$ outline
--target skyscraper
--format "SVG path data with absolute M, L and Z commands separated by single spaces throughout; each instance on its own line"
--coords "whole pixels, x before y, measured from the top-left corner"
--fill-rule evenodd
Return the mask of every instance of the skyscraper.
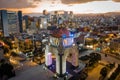
M 16 12 L 4 10 L 0 10 L 0 19 L 1 17 L 0 22 L 0 28 L 4 36 L 7 37 L 11 34 L 19 33 L 22 32 L 22 12 L 20 11 Z
M 23 32 L 22 23 L 22 11 L 18 11 L 18 15 L 19 27 L 20 32 Z
M 1 14 L 1 10 L 0 12 L 0 33 L 2 33 L 2 25 L 1 18 L 2 20 Z
M 1 13 L 1 22 L 0 20 L 1 24 L 1 28 L 3 35 L 7 37 L 8 35 L 9 37 L 8 28 L 8 22 L 7 11 L 6 10 L 2 10 L 0 11 Z

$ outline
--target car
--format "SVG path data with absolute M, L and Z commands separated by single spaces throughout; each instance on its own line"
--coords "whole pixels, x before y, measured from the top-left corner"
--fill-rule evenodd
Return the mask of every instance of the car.
M 26 57 L 30 58 L 34 56 L 32 52 L 28 52 L 27 54 L 26 52 Z
M 78 59 L 85 61 L 85 60 L 89 60 L 90 56 L 86 55 L 81 57 Z
M 25 61 L 26 59 L 26 57 L 24 53 L 20 52 L 21 53 L 11 52 L 10 56 L 13 57 L 15 57 L 13 58 L 19 61 Z

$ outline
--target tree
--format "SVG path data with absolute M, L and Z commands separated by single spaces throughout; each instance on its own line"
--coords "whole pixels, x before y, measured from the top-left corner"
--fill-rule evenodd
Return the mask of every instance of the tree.
M 19 55 L 15 52 L 11 52 L 11 56 L 15 56 L 14 57 Z
M 104 77 L 106 77 L 107 73 L 107 68 L 105 67 L 103 67 L 100 72 L 100 74 Z
M 4 51 L 4 55 L 5 54 L 9 52 L 9 49 L 7 47 L 3 46 Z
M 92 42 L 94 44 L 98 43 L 99 42 L 95 39 L 93 39 Z

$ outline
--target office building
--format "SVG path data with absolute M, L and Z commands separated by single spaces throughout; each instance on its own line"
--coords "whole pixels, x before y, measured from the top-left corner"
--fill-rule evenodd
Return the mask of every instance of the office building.
M 22 32 L 22 12 L 20 11 L 16 12 L 4 10 L 0 10 L 0 30 L 3 34 L 3 36 L 8 37 L 10 34 L 14 34 Z

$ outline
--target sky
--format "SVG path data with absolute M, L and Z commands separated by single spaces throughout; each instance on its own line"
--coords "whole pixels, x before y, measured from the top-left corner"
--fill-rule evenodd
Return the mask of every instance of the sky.
M 25 13 L 40 13 L 44 10 L 51 11 L 58 10 L 73 11 L 73 13 L 100 13 L 115 12 L 120 12 L 120 0 L 0 0 L 0 9 L 5 9 L 15 11 L 22 10 L 24 14 Z

